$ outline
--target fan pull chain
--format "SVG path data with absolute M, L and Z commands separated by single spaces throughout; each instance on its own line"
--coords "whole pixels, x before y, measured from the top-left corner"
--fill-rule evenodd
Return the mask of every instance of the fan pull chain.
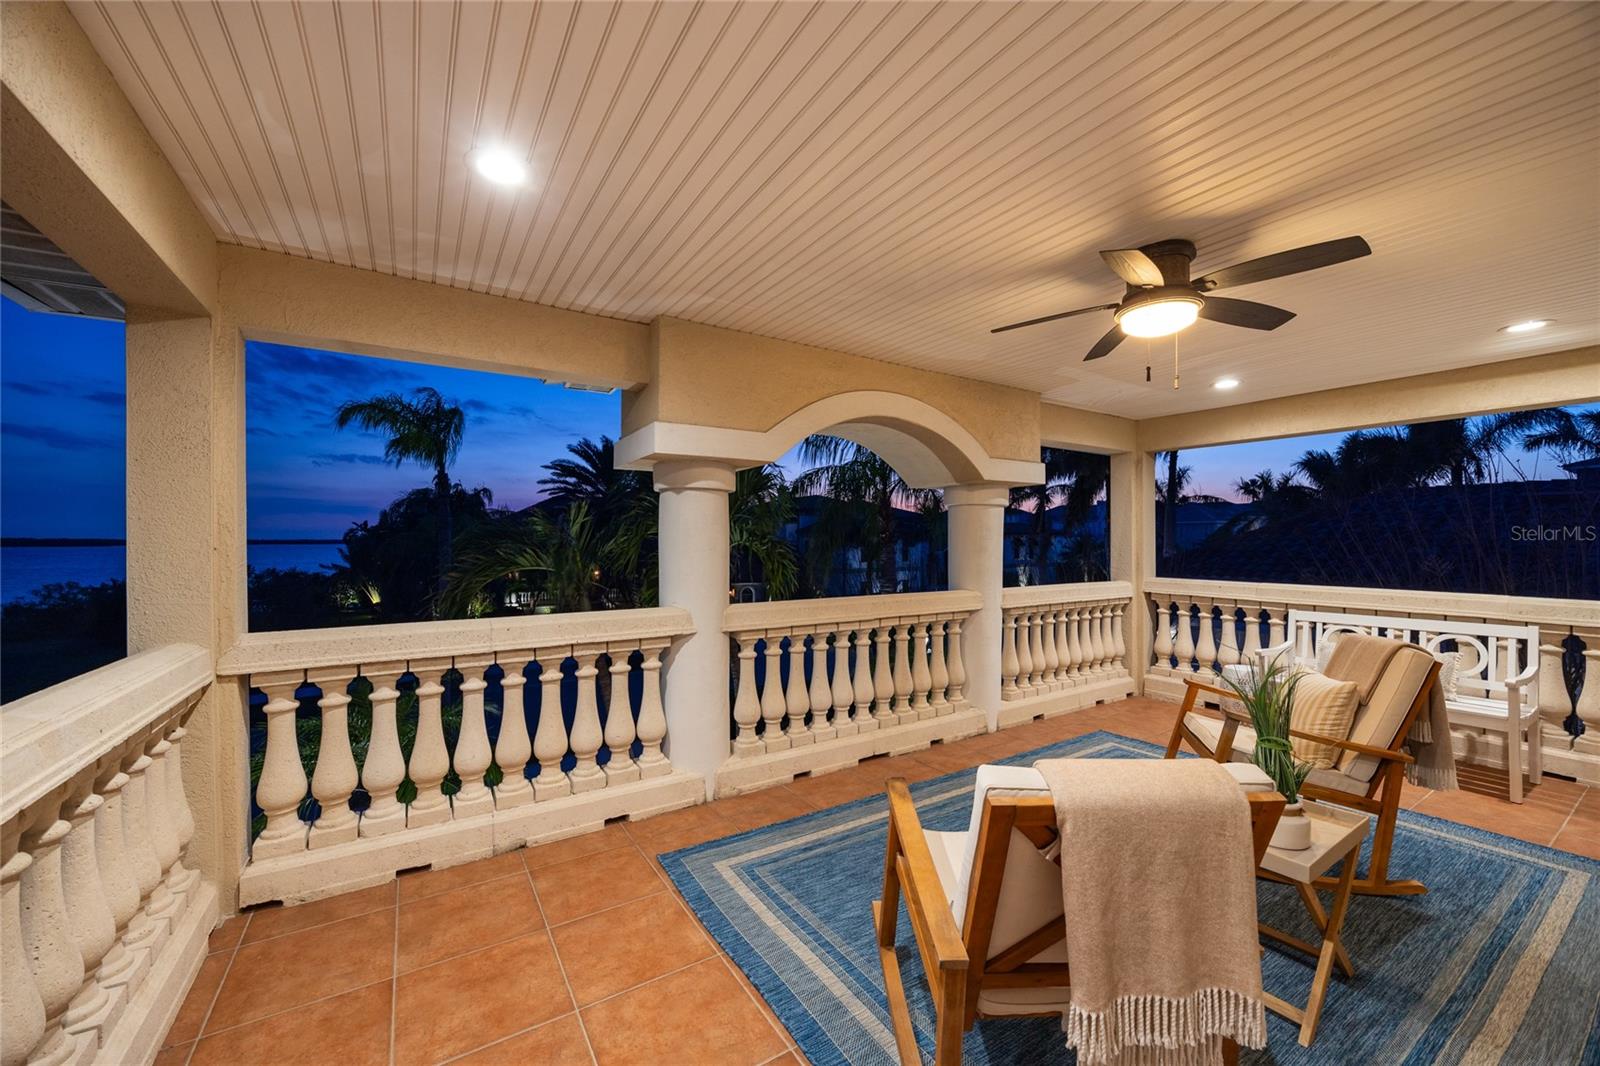
M 1150 338 L 1145 338 L 1146 350 L 1146 383 L 1152 383 L 1151 351 L 1152 346 Z
M 1172 388 L 1177 391 L 1180 386 L 1178 349 L 1178 336 L 1175 332 L 1172 336 L 1173 340 L 1173 377 Z

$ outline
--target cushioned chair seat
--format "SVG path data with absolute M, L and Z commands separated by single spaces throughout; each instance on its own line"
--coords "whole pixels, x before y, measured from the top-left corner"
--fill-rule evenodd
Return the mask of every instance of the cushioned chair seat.
M 1353 778 L 1338 769 L 1319 769 L 1311 771 L 1306 780 L 1309 784 L 1354 795 L 1366 795 L 1368 781 Z M 1211 749 L 1215 750 L 1221 734 L 1222 720 L 1196 712 L 1192 712 L 1184 717 L 1184 724 Z M 1232 757 L 1234 763 L 1251 763 L 1255 742 L 1255 731 L 1249 727 L 1241 724 L 1235 733 Z

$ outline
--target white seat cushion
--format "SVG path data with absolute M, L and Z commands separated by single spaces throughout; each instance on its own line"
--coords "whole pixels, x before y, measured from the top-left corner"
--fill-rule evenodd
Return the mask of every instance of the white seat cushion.
M 1221 734 L 1223 723 L 1220 719 L 1197 712 L 1191 712 L 1184 717 L 1184 725 L 1203 741 L 1208 748 L 1215 752 Z M 1240 723 L 1234 736 L 1232 761 L 1251 762 L 1255 745 L 1256 735 L 1253 728 Z

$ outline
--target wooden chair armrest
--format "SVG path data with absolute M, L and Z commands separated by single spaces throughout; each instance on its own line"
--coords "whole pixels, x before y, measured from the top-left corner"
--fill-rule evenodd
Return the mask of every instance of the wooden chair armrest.
M 1410 755 L 1403 751 L 1377 747 L 1291 728 L 1290 735 L 1293 737 L 1334 746 L 1343 750 L 1404 763 L 1412 763 L 1416 760 Z
M 908 908 L 913 910 L 913 928 L 918 931 L 927 930 L 930 943 L 923 946 L 932 954 L 941 969 L 966 969 L 968 962 L 964 944 L 938 875 L 906 781 L 901 777 L 887 781 L 889 812 L 904 860 L 901 886 Z

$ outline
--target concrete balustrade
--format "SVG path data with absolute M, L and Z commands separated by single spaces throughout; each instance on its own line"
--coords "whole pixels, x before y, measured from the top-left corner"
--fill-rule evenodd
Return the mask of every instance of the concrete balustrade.
M 152 1061 L 201 963 L 218 913 L 217 892 L 184 861 L 195 828 L 183 782 L 181 752 L 184 724 L 212 680 L 211 656 L 199 646 L 173 645 L 123 660 L 5 706 L 0 754 L 5 787 L 0 810 L 0 1061 L 5 1065 Z
M 611 818 L 651 814 L 703 800 L 704 780 L 673 768 L 661 691 L 662 657 L 691 628 L 687 612 L 674 608 L 651 609 L 246 635 L 220 659 L 219 675 L 248 677 L 265 721 L 263 761 L 254 796 L 264 820 L 240 879 L 241 903 L 308 900 L 381 882 L 418 865 L 446 866 L 600 827 Z M 313 762 L 300 743 L 305 720 L 318 719 L 320 739 Z
M 1002 593 L 1001 672 L 1001 704 L 997 725 L 1002 727 L 1132 695 L 1136 684 L 1126 664 L 1125 616 L 1132 597 L 1132 587 L 1124 581 L 1006 588 Z
M 730 711 L 734 736 L 731 756 L 716 773 L 716 794 L 733 794 L 793 779 L 794 775 L 838 769 L 875 754 L 916 750 L 935 742 L 984 731 L 984 716 L 971 708 L 966 698 L 961 626 L 981 602 L 976 593 L 958 591 L 738 604 L 727 607 L 723 627 L 731 641 L 736 674 Z
M 1152 640 L 1144 684 L 1147 695 L 1173 699 L 1182 698 L 1184 676 L 1210 676 L 1228 664 L 1254 660 L 1256 651 L 1283 645 L 1289 610 L 1341 612 L 1352 614 L 1540 626 L 1539 690 L 1543 766 L 1549 772 L 1600 784 L 1600 649 L 1600 607 L 1584 601 L 1325 586 L 1260 584 L 1161 578 L 1145 581 Z M 1515 648 L 1502 647 L 1469 667 L 1460 684 L 1482 688 L 1528 665 L 1517 661 Z M 1456 729 L 1457 755 L 1502 766 L 1506 755 L 1497 735 Z M 1577 638 L 1587 678 L 1575 707 L 1563 679 L 1562 661 L 1569 640 Z M 1562 725 L 1574 713 L 1584 725 L 1584 732 L 1575 738 Z M 1312 647 L 1299 647 L 1297 658 L 1314 659 Z

